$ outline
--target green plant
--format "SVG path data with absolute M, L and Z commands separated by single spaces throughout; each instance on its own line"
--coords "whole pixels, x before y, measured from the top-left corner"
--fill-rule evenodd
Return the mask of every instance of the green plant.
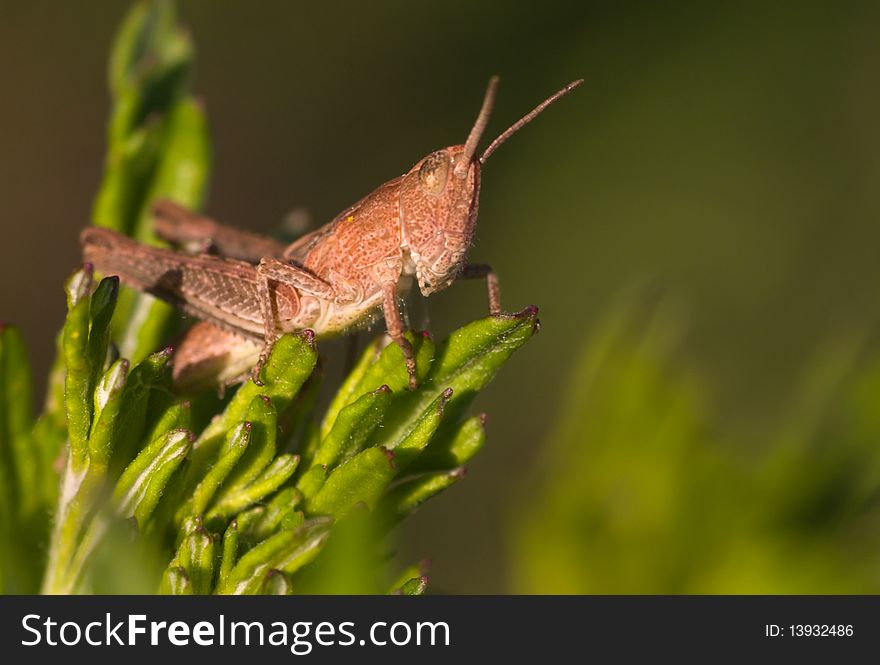
M 34 422 L 29 400 L 30 375 L 22 338 L 12 326 L 0 330 L 0 582 L 3 592 L 47 593 L 125 592 L 204 593 L 376 592 L 423 593 L 425 569 L 419 565 L 406 570 L 390 586 L 384 581 L 382 535 L 426 500 L 454 483 L 485 440 L 481 417 L 467 417 L 466 407 L 510 356 L 537 330 L 536 309 L 483 319 L 462 327 L 437 346 L 428 335 L 408 334 L 416 354 L 419 389 L 407 391 L 408 376 L 399 346 L 372 342 L 343 382 L 319 419 L 314 402 L 320 381 L 316 345 L 309 331 L 280 337 L 261 373 L 261 385 L 250 380 L 224 399 L 209 393 L 180 397 L 172 392 L 168 349 L 157 351 L 174 323 L 167 305 L 123 289 L 112 275 L 96 284 L 89 265 L 71 275 L 66 285 L 68 309 L 42 415 Z M 107 167 L 94 210 L 94 221 L 153 243 L 146 207 L 153 198 L 164 195 L 196 208 L 204 197 L 210 150 L 204 113 L 187 90 L 193 52 L 190 41 L 177 25 L 172 2 L 157 0 L 136 3 L 120 30 L 111 55 L 110 84 L 114 105 L 109 129 Z
M 511 557 L 515 592 L 533 593 L 867 593 L 880 589 L 875 567 L 880 545 L 880 457 L 877 452 L 880 430 L 876 401 L 880 388 L 880 361 L 864 341 L 851 336 L 826 346 L 800 382 L 789 407 L 762 433 L 744 433 L 742 424 L 721 423 L 716 417 L 711 392 L 700 374 L 688 368 L 681 349 L 682 316 L 668 301 L 645 303 L 643 298 L 625 297 L 586 341 L 572 370 L 560 417 L 548 440 L 537 477 L 542 478 L 511 511 Z

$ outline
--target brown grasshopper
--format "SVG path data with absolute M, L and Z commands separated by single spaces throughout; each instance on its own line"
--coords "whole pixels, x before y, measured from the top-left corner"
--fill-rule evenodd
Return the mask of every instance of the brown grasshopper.
M 538 105 L 500 135 L 478 156 L 476 152 L 494 104 L 498 78 L 491 78 L 478 117 L 465 143 L 435 151 L 415 164 L 408 172 L 386 183 L 318 229 L 285 246 L 273 240 L 227 227 L 197 216 L 166 200 L 154 204 L 155 227 L 159 236 L 196 254 L 143 245 L 106 228 L 90 227 L 81 232 L 84 259 L 102 273 L 118 275 L 123 283 L 167 301 L 203 321 L 192 328 L 181 346 L 175 364 L 177 374 L 241 343 L 261 351 L 255 377 L 279 333 L 311 329 L 318 337 L 344 332 L 383 311 L 388 335 L 402 349 L 412 388 L 417 384 L 413 349 L 406 337 L 398 298 L 409 289 L 414 276 L 424 297 L 448 287 L 457 278 L 486 278 L 490 314 L 501 314 L 499 285 L 490 266 L 464 263 L 475 232 L 482 166 L 499 146 L 551 104 L 583 82 L 574 81 Z

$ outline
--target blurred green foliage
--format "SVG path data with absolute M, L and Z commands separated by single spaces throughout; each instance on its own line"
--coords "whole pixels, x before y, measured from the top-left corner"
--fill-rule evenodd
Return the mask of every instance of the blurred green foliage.
M 541 481 L 510 514 L 512 573 L 516 591 L 532 593 L 876 593 L 880 588 L 876 562 L 880 553 L 880 427 L 880 357 L 866 351 L 863 340 L 845 339 L 824 349 L 801 381 L 801 393 L 793 395 L 789 410 L 771 430 L 750 441 L 754 435 L 716 422 L 709 389 L 698 373 L 688 369 L 680 354 L 683 314 L 667 300 L 653 301 L 643 293 L 641 297 L 625 297 L 584 345 L 570 375 L 566 402 L 541 461 Z
M 110 54 L 108 81 L 112 107 L 107 134 L 107 152 L 104 176 L 94 204 L 92 223 L 125 233 L 143 242 L 159 244 L 151 225 L 150 205 L 159 198 L 169 198 L 197 210 L 205 198 L 210 170 L 210 138 L 204 111 L 190 92 L 194 52 L 190 37 L 178 23 L 175 3 L 171 0 L 137 1 L 119 29 Z M 133 361 L 140 361 L 155 349 L 174 324 L 172 306 L 127 289 L 122 293 L 115 326 L 121 353 Z

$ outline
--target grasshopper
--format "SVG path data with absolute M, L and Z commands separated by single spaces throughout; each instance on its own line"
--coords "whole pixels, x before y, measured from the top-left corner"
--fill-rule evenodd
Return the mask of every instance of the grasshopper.
M 402 349 L 412 389 L 416 386 L 414 349 L 406 338 L 400 299 L 415 278 L 424 297 L 446 288 L 457 278 L 486 279 L 490 314 L 501 315 L 499 281 L 489 265 L 469 265 L 464 260 L 474 238 L 483 165 L 493 152 L 516 132 L 583 81 L 576 80 L 552 95 L 494 139 L 480 155 L 476 153 L 494 105 L 498 78 L 491 77 L 476 120 L 464 144 L 450 146 L 428 154 L 404 174 L 384 184 L 322 226 L 286 246 L 271 239 L 227 227 L 194 214 L 169 201 L 158 201 L 153 207 L 155 229 L 159 237 L 189 252 L 143 245 L 109 229 L 89 226 L 81 234 L 84 259 L 104 274 L 117 274 L 123 284 L 161 298 L 200 320 L 186 335 L 175 360 L 176 378 L 237 346 L 260 354 L 253 371 L 255 379 L 279 333 L 312 330 L 317 337 L 341 333 L 371 320 L 381 309 L 389 337 Z

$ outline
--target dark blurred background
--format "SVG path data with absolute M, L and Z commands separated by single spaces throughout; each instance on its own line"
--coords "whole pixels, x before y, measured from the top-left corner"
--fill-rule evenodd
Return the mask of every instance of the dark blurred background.
M 183 0 L 180 10 L 198 49 L 195 89 L 206 103 L 216 157 L 207 212 L 224 222 L 262 231 L 277 227 L 291 209 L 304 207 L 319 224 L 433 150 L 465 140 L 490 74 L 501 75 L 499 98 L 488 134 L 495 135 L 550 93 L 574 78 L 585 78 L 583 86 L 497 152 L 486 166 L 477 236 L 471 260 L 492 263 L 500 275 L 504 305 L 513 310 L 535 302 L 541 309 L 542 333 L 510 362 L 474 407 L 490 413 L 489 442 L 462 483 L 428 504 L 400 532 L 401 559 L 434 557 L 434 591 L 491 593 L 526 589 L 509 554 L 512 507 L 553 478 L 539 478 L 541 449 L 554 427 L 581 343 L 633 281 L 648 281 L 681 303 L 681 362 L 699 369 L 701 398 L 710 403 L 713 426 L 737 433 L 731 446 L 761 447 L 823 340 L 872 331 L 878 322 L 880 207 L 880 5 L 872 2 L 721 3 L 577 2 L 310 3 Z M 38 377 L 45 375 L 65 306 L 61 284 L 79 260 L 78 231 L 87 224 L 102 169 L 108 102 L 105 71 L 110 41 L 128 3 L 106 0 L 78 3 L 0 0 L 0 318 L 23 327 Z M 431 327 L 438 336 L 484 313 L 484 289 L 477 283 L 461 283 L 428 301 Z

